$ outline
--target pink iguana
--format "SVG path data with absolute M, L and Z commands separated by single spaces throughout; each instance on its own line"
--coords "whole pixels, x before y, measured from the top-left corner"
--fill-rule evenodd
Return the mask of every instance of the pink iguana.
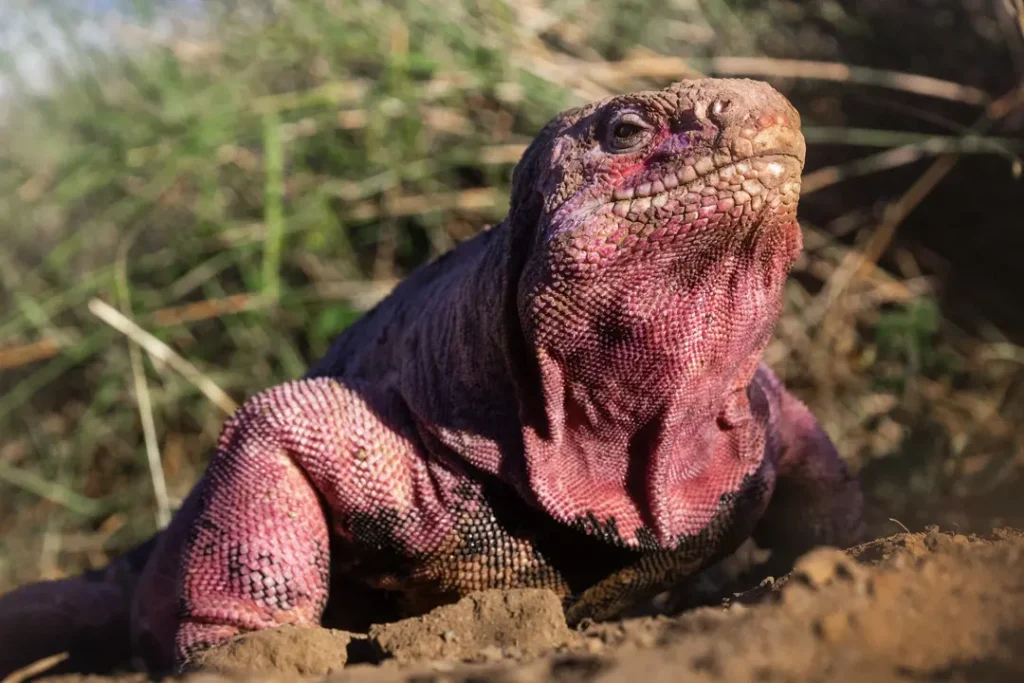
M 341 336 L 306 378 L 258 393 L 228 421 L 210 466 L 167 530 L 145 545 L 88 576 L 29 586 L 0 598 L 0 675 L 52 651 L 70 648 L 80 657 L 137 655 L 157 671 L 185 664 L 192 655 L 242 632 L 286 623 L 351 625 L 421 611 L 481 588 L 546 586 L 563 595 L 570 619 L 608 616 L 631 599 L 678 581 L 733 550 L 747 537 L 791 555 L 818 543 L 849 545 L 861 533 L 861 494 L 816 420 L 760 361 L 780 311 L 784 282 L 802 244 L 796 214 L 805 148 L 797 112 L 783 96 L 761 81 L 708 79 L 682 82 L 662 90 L 624 95 L 565 112 L 543 128 L 515 170 L 508 219 L 415 272 Z

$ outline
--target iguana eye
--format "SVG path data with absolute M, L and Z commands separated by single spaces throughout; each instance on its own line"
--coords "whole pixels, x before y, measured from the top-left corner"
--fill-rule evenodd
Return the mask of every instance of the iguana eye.
M 634 112 L 622 112 L 612 116 L 608 123 L 607 130 L 607 144 L 610 149 L 617 152 L 629 151 L 638 147 L 648 139 L 651 129 L 650 125 L 638 114 Z

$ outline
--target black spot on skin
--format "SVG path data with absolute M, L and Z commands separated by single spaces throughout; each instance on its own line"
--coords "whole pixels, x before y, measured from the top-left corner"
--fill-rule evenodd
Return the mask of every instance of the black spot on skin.
M 610 351 L 628 345 L 634 335 L 632 327 L 614 316 L 596 316 L 594 324 L 594 332 L 600 346 L 603 350 Z
M 617 527 L 617 523 L 614 517 L 610 517 L 601 522 L 591 510 L 571 523 L 570 527 L 587 536 L 614 546 L 625 547 L 626 545 Z
M 471 502 L 478 499 L 478 495 L 476 487 L 467 479 L 463 479 L 453 488 L 453 493 L 462 500 L 466 502 Z
M 240 546 L 237 542 L 229 545 L 228 554 L 228 575 L 232 581 L 240 581 L 245 571 L 245 568 L 242 562 Z
M 221 532 L 222 528 L 218 524 L 207 518 L 203 517 L 198 520 L 198 526 L 206 530 Z
M 187 534 L 187 545 L 193 548 L 193 552 L 197 553 L 202 557 L 212 557 L 216 556 L 227 535 L 222 527 L 204 516 L 200 516 L 193 525 L 189 527 Z M 206 539 L 200 545 L 196 545 L 201 536 Z
M 376 513 L 355 512 L 348 518 L 346 526 L 349 532 L 359 545 L 376 550 L 398 550 L 397 531 L 402 525 L 403 521 L 399 513 L 392 509 L 382 509 Z
M 658 544 L 656 539 L 652 531 L 645 527 L 641 527 L 636 531 L 636 535 L 638 542 L 642 548 L 656 548 Z
M 473 525 L 468 528 L 460 530 L 461 545 L 458 551 L 460 555 L 465 556 L 483 555 L 489 550 L 488 546 L 486 533 L 480 533 L 481 529 L 479 525 Z

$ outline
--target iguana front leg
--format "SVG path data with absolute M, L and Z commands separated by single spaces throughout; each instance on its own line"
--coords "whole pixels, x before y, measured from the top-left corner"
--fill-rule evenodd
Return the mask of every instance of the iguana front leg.
M 776 469 L 775 486 L 770 503 L 754 531 L 753 540 L 763 548 L 771 548 L 778 557 L 773 563 L 793 558 L 815 546 L 828 545 L 846 548 L 861 541 L 866 529 L 862 520 L 863 497 L 858 483 L 841 459 L 834 445 L 817 420 L 802 402 L 787 391 L 771 371 L 761 365 L 754 380 L 768 397 L 771 408 L 771 420 L 765 458 Z
M 288 624 L 314 625 L 320 622 L 329 594 L 331 534 L 351 537 L 353 518 L 386 515 L 396 521 L 389 542 L 421 549 L 446 531 L 424 462 L 414 455 L 414 446 L 381 420 L 381 411 L 371 409 L 363 395 L 327 377 L 288 383 L 263 392 L 247 402 L 225 426 L 216 453 L 199 486 L 169 530 L 181 539 L 178 549 L 169 546 L 161 552 L 181 555 L 175 571 L 176 613 L 174 626 L 156 637 L 174 640 L 162 645 L 173 652 L 175 666 L 187 665 L 197 654 L 240 633 Z

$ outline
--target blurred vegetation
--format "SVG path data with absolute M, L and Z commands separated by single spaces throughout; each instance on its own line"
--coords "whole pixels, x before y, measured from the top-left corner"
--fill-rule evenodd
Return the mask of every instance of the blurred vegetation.
M 512 168 L 523 148 L 548 118 L 566 107 L 608 94 L 730 68 L 715 57 L 734 56 L 845 60 L 849 43 L 870 47 L 875 24 L 853 11 L 859 4 L 695 0 L 516 1 L 496 0 L 304 0 L 201 3 L 203 18 L 172 21 L 174 10 L 139 0 L 127 7 L 142 21 L 106 17 L 100 29 L 122 48 L 88 47 L 75 36 L 83 15 L 71 4 L 52 5 L 73 56 L 43 93 L 17 82 L 10 52 L 2 60 L 17 86 L 0 138 L 0 588 L 93 565 L 151 533 L 157 526 L 164 477 L 172 508 L 195 483 L 230 406 L 268 385 L 299 376 L 336 336 L 406 273 L 505 215 Z M 940 306 L 942 273 L 917 272 L 888 244 L 841 288 L 839 275 L 889 220 L 871 202 L 898 200 L 939 153 L 951 151 L 999 160 L 999 180 L 1014 188 L 1010 164 L 1021 150 L 1020 129 L 969 125 L 993 101 L 1004 102 L 998 119 L 1018 122 L 1019 100 L 994 100 L 1015 77 L 999 81 L 971 60 L 950 60 L 963 73 L 934 73 L 969 86 L 932 99 L 906 78 L 872 70 L 806 79 L 786 64 L 757 63 L 751 76 L 772 78 L 802 108 L 821 187 L 850 187 L 825 178 L 831 168 L 857 175 L 886 169 L 875 148 L 919 154 L 910 176 L 874 199 L 863 191 L 812 205 L 804 258 L 770 359 L 819 413 L 854 465 L 914 449 L 911 479 L 925 495 L 944 495 L 963 477 L 965 452 L 993 455 L 999 482 L 1010 481 L 1021 465 L 1021 438 L 1010 410 L 1023 355 L 1002 336 L 959 329 Z M 908 117 L 900 131 L 851 119 L 844 98 L 881 84 L 892 99 L 908 95 L 919 113 L 953 100 L 956 114 Z M 971 49 L 993 63 L 1009 64 L 1021 35 L 999 30 L 1006 18 L 974 13 Z M 1005 439 L 982 448 L 963 424 L 994 411 Z M 182 361 L 139 348 L 117 325 L 119 311 Z M 942 424 L 943 446 L 913 440 L 936 424 Z M 894 44 L 892 69 L 910 70 L 921 62 L 902 62 Z M 201 379 L 180 371 L 183 359 Z

